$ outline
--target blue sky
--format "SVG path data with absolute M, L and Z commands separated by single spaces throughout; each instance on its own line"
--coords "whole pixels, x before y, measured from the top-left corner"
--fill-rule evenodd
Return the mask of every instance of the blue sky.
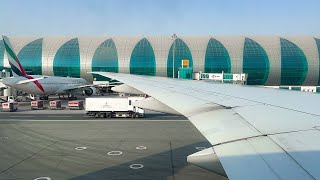
M 319 36 L 320 24 L 320 0 L 0 0 L 1 4 L 0 15 L 0 34 L 13 35 L 129 35 L 170 35 L 174 33 L 181 35 L 214 35 L 265 34 L 314 35 Z

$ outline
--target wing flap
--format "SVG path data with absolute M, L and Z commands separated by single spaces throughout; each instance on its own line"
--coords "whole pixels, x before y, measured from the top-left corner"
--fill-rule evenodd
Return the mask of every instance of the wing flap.
M 206 112 L 189 117 L 189 119 L 194 125 L 206 138 L 211 144 L 218 144 L 227 142 L 246 138 L 251 137 L 261 136 L 262 134 L 258 131 L 246 121 L 238 114 L 231 109 L 219 109 L 207 112 Z
M 234 111 L 241 115 L 242 117 L 263 134 L 272 134 L 284 132 L 298 131 L 303 130 L 307 130 L 315 126 L 320 125 L 320 121 L 319 116 L 314 115 L 302 112 L 290 110 L 273 106 L 267 105 L 256 105 L 254 106 L 246 106 L 234 108 Z
M 268 179 L 266 180 L 275 179 L 315 179 L 307 172 L 293 159 L 275 143 L 268 137 L 255 137 L 257 138 L 252 138 L 224 144 L 213 147 L 218 156 L 230 180 L 231 179 Z
M 320 136 L 320 131 L 313 128 L 312 130 L 293 132 L 288 133 L 271 135 L 272 140 L 276 142 L 283 149 L 297 162 L 316 179 L 320 179 L 319 162 L 320 164 L 320 140 L 319 142 Z

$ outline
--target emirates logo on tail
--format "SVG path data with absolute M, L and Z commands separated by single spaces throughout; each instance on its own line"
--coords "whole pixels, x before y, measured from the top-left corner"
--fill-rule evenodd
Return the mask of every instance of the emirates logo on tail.
M 12 46 L 9 40 L 6 36 L 3 36 L 3 40 L 5 48 L 6 51 L 8 56 L 8 60 L 12 70 L 13 75 L 16 76 L 27 76 L 27 75 L 20 62 L 13 50 Z
M 7 52 L 8 58 L 9 63 L 12 71 L 13 76 L 16 77 L 21 76 L 25 77 L 29 79 L 35 79 L 31 76 L 27 75 L 25 71 L 18 58 L 14 52 L 11 44 L 8 38 L 9 37 L 3 36 L 3 40 L 6 52 Z M 33 81 L 33 82 L 40 90 L 44 92 L 44 89 L 41 84 L 37 81 Z

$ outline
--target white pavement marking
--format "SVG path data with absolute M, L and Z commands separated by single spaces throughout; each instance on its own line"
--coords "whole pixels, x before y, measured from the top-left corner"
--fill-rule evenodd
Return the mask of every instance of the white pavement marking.
M 87 149 L 87 147 L 77 147 L 74 149 L 79 151 Z
M 148 148 L 145 146 L 137 146 L 136 149 L 139 150 L 144 150 Z
M 34 179 L 35 180 L 51 180 L 51 178 L 49 177 L 41 177 Z
M 112 156 L 118 156 L 123 154 L 123 152 L 121 151 L 111 151 L 107 153 L 107 155 Z
M 10 116 L 10 117 L 15 118 L 19 118 L 22 117 L 20 118 L 32 117 L 36 117 L 34 116 Z
M 59 118 L 57 117 L 61 118 L 72 117 L 74 116 L 48 116 L 46 117 L 50 117 Z
M 0 122 L 10 122 L 14 121 L 19 122 L 189 122 L 189 120 L 94 120 L 96 119 L 88 120 L 62 120 L 58 119 L 52 120 L 54 119 L 48 120 L 33 120 L 13 119 L 0 119 Z
M 134 170 L 139 169 L 140 169 L 144 167 L 144 165 L 140 164 L 133 164 L 129 166 L 131 169 L 136 169 Z

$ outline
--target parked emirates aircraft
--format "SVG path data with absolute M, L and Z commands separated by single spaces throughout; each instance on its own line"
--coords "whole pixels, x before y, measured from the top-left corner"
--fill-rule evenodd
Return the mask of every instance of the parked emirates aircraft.
M 86 95 L 90 96 L 96 92 L 96 88 L 89 84 L 85 79 L 81 78 L 60 77 L 54 76 L 29 75 L 25 71 L 15 53 L 9 40 L 6 36 L 3 36 L 3 40 L 5 48 L 7 53 L 10 66 L 12 71 L 13 77 L 5 78 L 1 81 L 6 85 L 30 94 L 35 95 L 46 96 L 56 94 L 65 94 L 72 95 L 83 90 Z

